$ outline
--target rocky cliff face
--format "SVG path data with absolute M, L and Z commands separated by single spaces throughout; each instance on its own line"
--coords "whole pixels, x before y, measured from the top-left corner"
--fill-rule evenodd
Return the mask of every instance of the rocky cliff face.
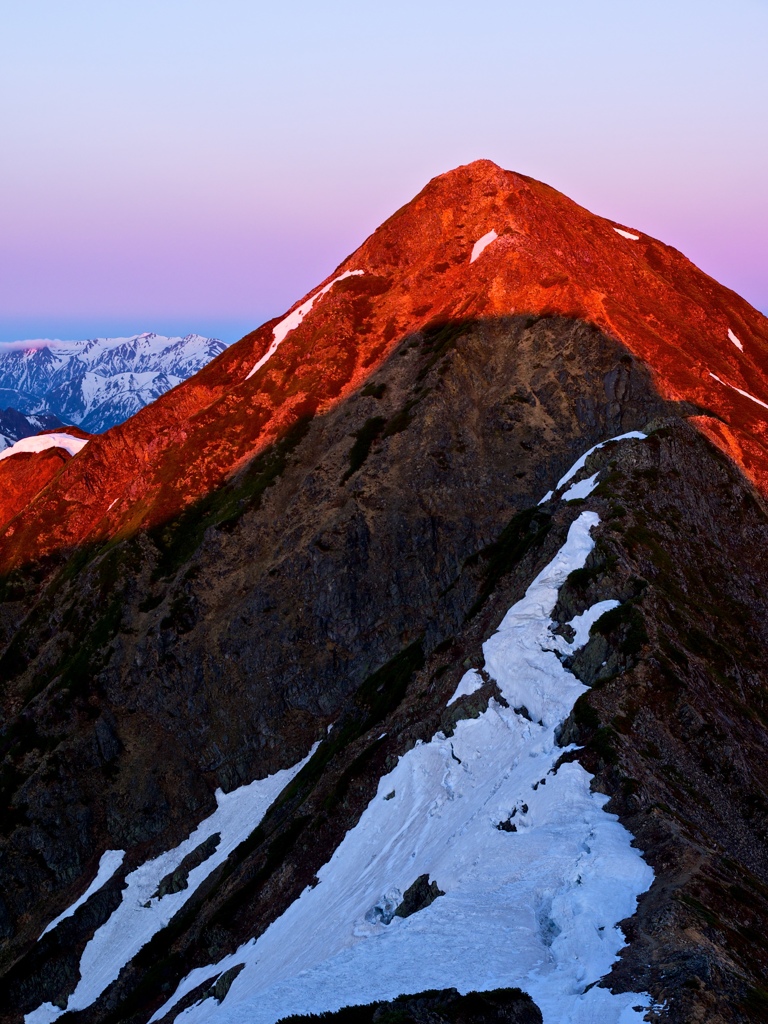
M 406 990 L 521 986 L 541 1005 L 545 1021 L 564 1018 L 555 976 L 569 977 L 572 1018 L 736 1021 L 766 1019 L 768 887 L 765 635 L 767 321 L 668 247 L 587 213 L 546 187 L 481 161 L 434 180 L 284 320 L 263 325 L 183 385 L 68 459 L 48 452 L 0 463 L 18 481 L 0 541 L 3 730 L 2 997 L 7 1019 L 108 1021 L 230 1018 L 238 1013 L 337 1009 L 316 992 L 350 993 L 347 1003 L 385 1001 Z M 494 938 L 506 967 L 477 967 L 470 953 L 490 925 L 478 910 L 532 877 L 535 889 L 507 906 L 517 939 L 557 972 L 539 989 Z M 552 608 L 539 607 L 546 641 L 493 653 L 511 608 L 523 630 L 535 587 L 552 575 Z M 350 912 L 374 867 L 335 876 L 333 863 L 357 864 L 364 836 L 378 829 L 372 864 L 388 849 L 392 891 Z M 418 840 L 462 805 L 473 813 L 452 836 L 481 836 L 450 868 L 443 852 L 460 842 Z M 434 800 L 408 788 L 434 754 L 447 758 Z M 626 879 L 626 897 L 582 898 L 601 873 Z M 589 823 L 557 885 L 546 873 L 571 846 L 574 821 Z M 382 813 L 422 867 L 398 866 Z M 532 854 L 538 835 L 547 852 L 516 880 L 497 872 Z M 420 878 L 431 897 L 401 922 L 396 913 Z M 294 920 L 295 965 L 278 962 L 276 938 Z M 380 950 L 381 991 L 367 984 L 366 949 Z M 37 493 L 27 464 L 44 457 L 51 466 Z M 545 768 L 521 790 L 517 772 L 540 757 Z M 605 951 L 571 971 L 587 938 Z M 523 745 L 484 768 L 508 736 Z M 588 919 L 602 898 L 619 916 Z M 308 952 L 312 932 L 324 933 L 324 954 Z M 436 952 L 419 935 L 455 937 Z M 562 561 L 582 535 L 581 564 Z M 291 979 L 318 976 L 312 997 Z M 42 931 L 85 894 L 87 898 L 43 936 Z

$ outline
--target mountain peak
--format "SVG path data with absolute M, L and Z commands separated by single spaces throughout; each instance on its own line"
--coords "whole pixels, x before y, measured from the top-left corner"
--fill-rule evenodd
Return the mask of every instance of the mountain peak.
M 696 424 L 768 494 L 768 448 L 762 409 L 768 402 L 768 321 L 745 301 L 704 274 L 676 250 L 644 234 L 595 215 L 548 186 L 481 159 L 438 176 L 390 218 L 323 283 L 278 321 L 271 321 L 229 348 L 197 375 L 121 426 L 109 440 L 96 439 L 66 470 L 66 475 L 88 474 L 90 460 L 107 461 L 98 475 L 105 485 L 91 494 L 89 510 L 73 521 L 56 517 L 55 533 L 83 540 L 109 505 L 115 527 L 140 496 L 144 527 L 196 500 L 282 435 L 308 410 L 322 414 L 361 388 L 407 338 L 449 322 L 488 321 L 511 316 L 564 317 L 594 324 L 651 368 L 659 391 L 667 399 L 686 402 L 697 415 Z M 129 507 L 112 500 L 129 480 L 134 499 Z M 169 483 L 165 463 L 188 466 L 188 472 Z M 149 463 L 144 455 L 149 445 L 155 454 Z M 153 338 L 153 348 L 167 339 Z
M 433 178 L 424 190 L 386 222 L 340 269 L 359 265 L 376 274 L 399 274 L 403 290 L 399 311 L 414 323 L 455 316 L 554 315 L 574 317 L 594 323 L 655 368 L 659 387 L 668 397 L 688 401 L 702 410 L 699 427 L 746 471 L 763 492 L 768 494 L 768 460 L 761 439 L 759 455 L 753 438 L 763 436 L 761 407 L 768 402 L 768 320 L 744 300 L 706 275 L 675 249 L 637 229 L 597 216 L 545 184 L 481 159 Z
M 765 1008 L 768 903 L 765 649 L 768 644 L 768 429 L 768 323 L 756 310 L 641 229 L 596 216 L 547 186 L 481 160 L 434 179 L 308 295 L 71 457 L 58 445 L 0 460 L 0 708 L 3 714 L 0 936 L 8 941 L 0 985 L 0 1021 L 52 1022 L 64 1013 L 90 1020 L 254 1022 L 368 1002 L 340 1020 L 396 1014 L 543 1021 L 752 1020 Z M 507 985 L 502 1007 L 454 993 Z M 132 352 L 159 341 L 127 340 Z

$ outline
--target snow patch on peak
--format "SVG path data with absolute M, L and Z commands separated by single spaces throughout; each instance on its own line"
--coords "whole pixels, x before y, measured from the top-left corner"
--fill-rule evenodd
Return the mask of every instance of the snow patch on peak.
M 488 246 L 498 238 L 497 233 L 493 228 L 474 243 L 470 259 L 470 264 L 476 261 L 477 259 L 485 249 Z
M 87 439 L 80 438 L 61 432 L 52 432 L 23 438 L 0 452 L 0 460 L 22 453 L 38 453 L 53 447 L 59 447 L 65 449 L 71 456 L 75 455 L 88 443 Z
M 364 270 L 346 271 L 325 286 L 289 314 L 273 328 L 273 339 L 267 352 L 260 358 L 247 375 L 245 379 L 249 379 L 269 360 L 288 333 L 297 328 L 312 308 L 317 299 L 326 294 L 332 287 L 336 283 L 350 277 L 364 275 Z
M 768 409 L 768 404 L 745 391 L 725 381 L 724 381 L 715 374 L 711 372 L 708 374 L 719 383 L 724 386 L 738 393 L 744 397 L 761 406 Z M 0 453 L 0 458 L 1 458 L 3 453 Z
M 626 239 L 633 240 L 639 240 L 640 236 L 614 226 L 614 231 L 622 237 Z
M 743 352 L 743 345 L 739 339 L 729 327 L 727 334 L 729 339 L 739 350 L 739 351 Z

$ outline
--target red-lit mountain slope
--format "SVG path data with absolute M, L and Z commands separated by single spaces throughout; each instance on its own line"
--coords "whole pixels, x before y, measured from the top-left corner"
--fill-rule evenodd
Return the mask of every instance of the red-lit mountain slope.
M 48 484 L 71 458 L 70 452 L 58 445 L 38 451 L 20 451 L 10 456 L 7 448 L 5 457 L 0 458 L 0 529 L 21 509 L 37 495 L 39 491 Z M 86 439 L 91 435 L 77 427 L 71 426 L 62 429 L 71 437 Z M 59 433 L 58 428 L 46 431 L 40 431 L 41 435 Z
M 50 448 L 38 453 L 20 453 L 0 462 L 0 522 L 4 524 L 14 516 L 19 509 L 23 509 L 57 474 L 70 458 L 69 454 L 62 448 Z
M 323 412 L 361 386 L 407 335 L 437 321 L 522 314 L 567 316 L 593 322 L 648 364 L 663 397 L 686 400 L 702 409 L 694 423 L 726 452 L 763 491 L 768 494 L 768 321 L 741 298 L 700 271 L 676 250 L 640 233 L 594 215 L 546 185 L 479 160 L 438 177 L 391 218 L 336 270 L 308 313 L 253 375 L 252 368 L 268 353 L 277 321 L 269 322 L 234 345 L 196 375 L 120 426 L 95 439 L 22 509 L 3 507 L 2 521 L 19 511 L 3 535 L 0 569 L 6 571 L 62 549 L 158 525 L 209 492 L 308 412 Z M 493 231 L 497 237 L 472 261 L 474 245 Z

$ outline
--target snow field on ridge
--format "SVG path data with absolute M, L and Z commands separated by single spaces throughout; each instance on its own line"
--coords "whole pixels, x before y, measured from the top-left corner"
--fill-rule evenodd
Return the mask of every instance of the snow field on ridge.
M 552 770 L 563 751 L 555 743 L 555 731 L 586 687 L 562 666 L 559 656 L 586 643 L 592 623 L 617 601 L 601 602 L 574 620 L 574 644 L 552 633 L 550 618 L 560 587 L 571 570 L 583 566 L 594 544 L 589 531 L 600 521 L 595 512 L 584 512 L 571 526 L 565 544 L 506 615 L 497 632 L 483 645 L 487 671 L 497 682 L 509 707 L 492 700 L 480 718 L 460 721 L 450 740 L 440 733 L 403 755 L 394 769 L 380 780 L 376 796 L 319 873 L 319 885 L 307 889 L 263 934 L 216 964 L 193 970 L 151 1020 L 158 1021 L 187 993 L 214 974 L 244 963 L 222 1004 L 208 998 L 181 1012 L 176 1019 L 185 1024 L 270 1024 L 289 1013 L 317 1013 L 432 988 L 456 987 L 462 992 L 517 985 L 528 992 L 541 1008 L 546 1024 L 628 1024 L 642 1021 L 649 996 L 587 987 L 607 973 L 625 942 L 617 923 L 635 912 L 637 896 L 649 888 L 654 874 L 631 844 L 632 837 L 604 807 L 608 797 L 590 791 L 591 776 L 575 761 Z M 425 872 L 446 893 L 412 917 L 377 924 L 372 909 L 394 900 Z M 517 832 L 500 831 L 497 825 L 512 818 Z M 525 704 L 531 720 L 513 710 Z
M 482 253 L 488 245 L 495 241 L 498 237 L 497 232 L 493 229 L 492 229 L 475 242 L 470 257 L 470 264 L 474 263 Z
M 632 431 L 595 444 L 582 455 L 561 478 L 553 490 L 548 490 L 544 496 L 539 500 L 538 505 L 545 504 L 553 498 L 554 494 L 558 491 L 584 468 L 587 460 L 594 452 L 613 442 L 629 439 L 646 439 L 647 435 L 639 431 Z M 568 501 L 587 498 L 596 488 L 600 470 L 590 477 L 570 485 L 567 490 L 562 493 L 560 500 Z
M 87 439 L 75 437 L 63 432 L 54 432 L 22 438 L 0 452 L 0 460 L 22 453 L 38 453 L 50 448 L 59 447 L 65 449 L 71 456 L 75 455 L 88 443 Z
M 570 485 L 562 495 L 561 500 L 566 501 L 570 501 L 578 499 L 583 499 L 589 496 L 596 487 L 599 474 L 599 470 L 591 476 Z
M 317 748 L 316 743 L 303 760 L 291 767 L 227 793 L 216 790 L 217 808 L 178 846 L 139 866 L 127 875 L 120 905 L 96 932 L 85 948 L 80 963 L 80 981 L 68 1000 L 66 1011 L 46 1002 L 24 1017 L 26 1024 L 49 1024 L 67 1011 L 84 1009 L 92 1004 L 146 943 L 171 920 L 205 879 L 239 844 L 250 836 L 278 795 L 309 760 Z M 161 880 L 179 867 L 183 859 L 207 839 L 218 833 L 221 837 L 215 851 L 203 862 L 189 872 L 187 888 L 158 898 L 153 898 Z M 48 926 L 47 931 L 76 908 L 77 903 Z M 97 890 L 90 886 L 87 895 Z
M 554 492 L 557 492 L 581 470 L 585 465 L 588 458 L 596 451 L 611 443 L 631 439 L 640 439 L 645 440 L 647 435 L 640 431 L 631 431 L 598 443 L 594 445 L 583 454 L 560 479 L 554 488 Z M 547 492 L 551 495 L 553 492 Z
M 461 697 L 470 695 L 482 687 L 483 683 L 482 678 L 476 669 L 470 669 L 461 678 L 453 695 L 447 702 L 447 706 L 449 706 Z
M 271 357 L 288 334 L 299 326 L 306 316 L 311 310 L 316 300 L 326 294 L 332 287 L 336 283 L 350 277 L 364 275 L 364 270 L 346 271 L 331 281 L 288 315 L 273 328 L 273 339 L 267 351 L 256 363 L 246 376 L 246 380 L 250 379 Z

